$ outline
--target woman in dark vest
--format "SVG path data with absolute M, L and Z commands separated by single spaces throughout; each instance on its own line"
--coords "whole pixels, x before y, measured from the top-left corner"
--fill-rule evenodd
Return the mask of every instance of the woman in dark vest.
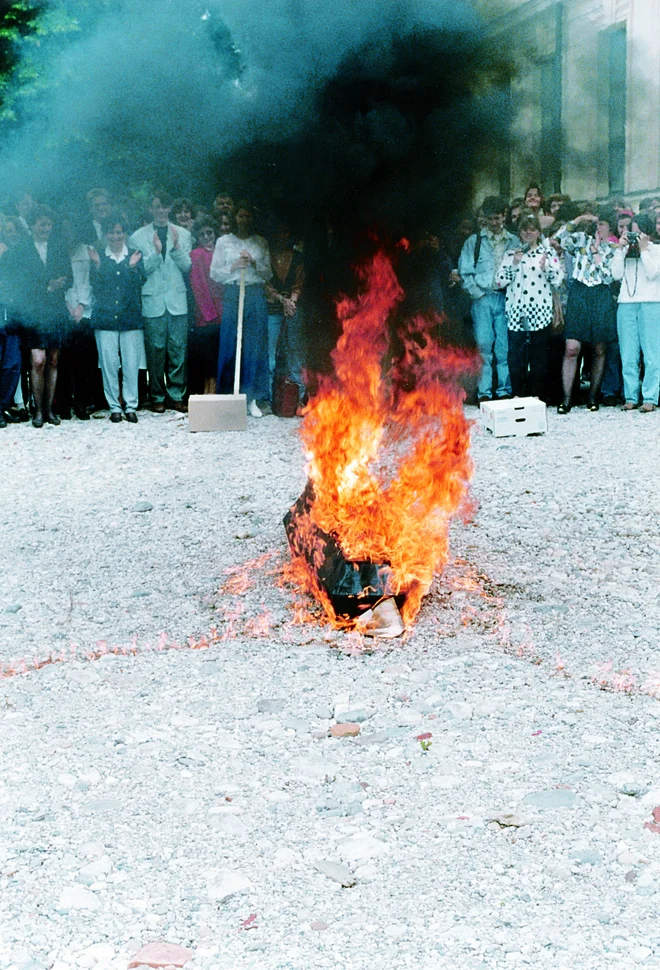
M 111 213 L 103 224 L 107 246 L 100 254 L 90 246 L 89 253 L 92 263 L 92 284 L 94 296 L 92 323 L 95 333 L 103 381 L 104 392 L 110 411 L 110 419 L 114 424 L 122 421 L 122 404 L 120 400 L 119 374 L 120 366 L 122 374 L 121 390 L 126 420 L 130 423 L 137 423 L 139 369 L 146 369 L 141 300 L 141 288 L 147 276 L 141 266 L 142 255 L 139 250 L 129 251 L 126 242 L 128 226 L 120 213 Z

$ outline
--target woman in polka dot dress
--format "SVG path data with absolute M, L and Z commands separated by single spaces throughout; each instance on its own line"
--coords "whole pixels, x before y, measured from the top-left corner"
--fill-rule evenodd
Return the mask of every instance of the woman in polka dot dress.
M 564 268 L 554 250 L 541 239 L 541 229 L 538 217 L 532 213 L 521 216 L 519 230 L 522 246 L 505 254 L 496 278 L 496 286 L 501 289 L 506 288 L 506 308 L 509 342 L 508 361 L 513 393 L 515 397 L 528 395 L 543 398 L 546 378 L 549 328 L 553 317 L 553 304 L 552 291 L 560 286 L 564 277 Z

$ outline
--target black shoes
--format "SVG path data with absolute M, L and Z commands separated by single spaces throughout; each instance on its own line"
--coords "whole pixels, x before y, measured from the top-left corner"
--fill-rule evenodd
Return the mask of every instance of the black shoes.
M 0 411 L 0 429 L 2 428 L 6 428 L 8 423 L 2 411 Z
M 587 406 L 587 410 L 591 412 L 598 412 L 599 410 L 599 404 L 594 401 L 590 401 Z
M 82 407 L 74 406 L 74 412 L 78 420 L 86 421 L 90 420 L 90 415 L 86 407 Z
M 45 419 L 42 411 L 37 411 L 34 415 L 32 422 L 33 427 L 38 428 L 42 428 L 44 425 L 44 421 L 55 426 L 57 426 L 61 424 L 60 418 L 51 411 L 46 412 Z
M 135 424 L 138 423 L 138 418 L 136 412 L 130 411 L 125 413 L 125 418 L 127 422 Z
M 487 395 L 480 395 L 477 400 L 479 405 L 482 403 L 491 401 L 493 399 Z
M 557 413 L 564 415 L 569 413 L 571 409 L 571 404 L 560 403 L 557 409 Z
M 110 417 L 110 421 L 113 423 L 120 423 L 123 417 L 121 412 L 111 412 Z

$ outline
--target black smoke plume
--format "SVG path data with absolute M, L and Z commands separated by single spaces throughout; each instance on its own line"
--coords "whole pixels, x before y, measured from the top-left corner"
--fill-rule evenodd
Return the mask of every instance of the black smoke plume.
M 507 126 L 499 96 L 507 81 L 507 65 L 489 46 L 469 3 L 446 0 L 270 0 L 268 4 L 237 0 L 49 0 L 33 5 L 41 11 L 42 35 L 24 40 L 14 53 L 22 60 L 5 92 L 5 110 L 0 123 L 0 160 L 7 188 L 30 187 L 38 197 L 52 201 L 103 183 L 118 191 L 156 184 L 206 199 L 226 181 L 234 191 L 274 202 L 301 224 L 323 214 L 337 225 L 349 218 L 395 229 L 414 221 L 436 220 L 464 204 L 473 172 L 496 147 Z

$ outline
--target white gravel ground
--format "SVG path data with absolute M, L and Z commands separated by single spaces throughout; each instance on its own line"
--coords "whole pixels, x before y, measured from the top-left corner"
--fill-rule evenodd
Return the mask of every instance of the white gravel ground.
M 189 435 L 184 417 L 141 415 L 138 426 L 75 422 L 39 431 L 21 425 L 2 430 L 0 667 L 5 673 L 52 654 L 66 661 L 0 680 L 0 968 L 123 970 L 141 944 L 162 938 L 191 948 L 187 970 L 376 970 L 497 970 L 520 965 L 542 970 L 660 967 L 660 834 L 648 828 L 660 795 L 660 655 L 658 651 L 660 547 L 658 415 L 574 411 L 562 419 L 551 412 L 547 436 L 496 440 L 478 431 L 474 437 L 476 518 L 453 529 L 453 560 L 432 591 L 408 639 L 363 655 L 356 640 L 293 619 L 292 593 L 276 584 L 286 551 L 280 517 L 305 484 L 295 421 L 251 421 L 246 435 Z M 358 738 L 328 737 L 334 721 L 360 723 Z M 214 627 L 219 638 L 206 649 L 162 649 L 209 636 Z M 132 653 L 85 660 L 87 652 L 129 648 Z M 255 559 L 257 564 L 233 577 L 225 570 Z

